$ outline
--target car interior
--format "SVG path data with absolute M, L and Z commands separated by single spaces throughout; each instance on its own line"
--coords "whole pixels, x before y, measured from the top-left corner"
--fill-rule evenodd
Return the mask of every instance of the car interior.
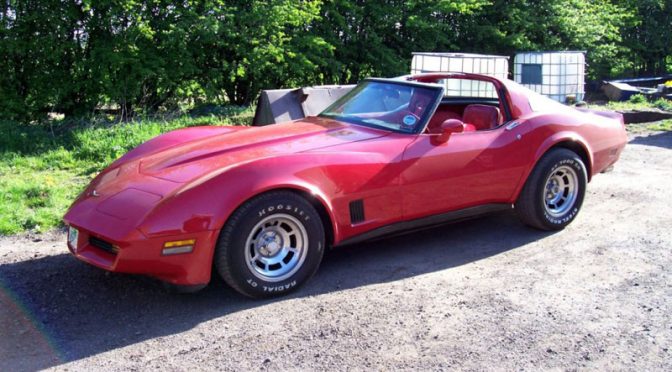
M 425 133 L 432 134 L 440 134 L 442 130 L 441 126 L 446 120 L 453 119 L 461 121 L 464 127 L 464 132 L 484 131 L 498 127 L 504 122 L 504 118 L 500 109 L 501 105 L 493 86 L 489 86 L 484 91 L 482 88 L 477 91 L 468 87 L 464 89 L 453 90 L 447 89 L 446 94 L 430 120 L 426 128 Z M 471 96 L 469 95 L 482 95 L 480 96 Z

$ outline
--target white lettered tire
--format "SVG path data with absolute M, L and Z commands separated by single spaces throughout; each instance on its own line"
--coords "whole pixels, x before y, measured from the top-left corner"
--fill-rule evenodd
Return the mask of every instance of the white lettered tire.
M 587 171 L 582 159 L 573 151 L 563 148 L 557 148 L 551 150 L 541 158 L 528 178 L 524 187 L 515 204 L 516 211 L 521 221 L 530 226 L 544 230 L 561 230 L 574 220 L 581 208 L 585 194 L 587 183 Z
M 319 267 L 325 248 L 325 234 L 320 216 L 311 203 L 298 194 L 290 191 L 277 191 L 264 194 L 247 201 L 233 213 L 221 231 L 215 253 L 215 267 L 220 275 L 228 285 L 244 295 L 255 298 L 266 298 L 286 294 L 296 289 L 312 277 Z

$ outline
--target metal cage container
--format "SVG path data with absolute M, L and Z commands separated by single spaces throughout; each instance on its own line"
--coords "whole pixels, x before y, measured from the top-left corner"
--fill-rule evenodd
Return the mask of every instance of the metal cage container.
M 524 52 L 516 54 L 514 61 L 514 80 L 534 91 L 562 103 L 567 103 L 572 100 L 579 101 L 583 100 L 585 93 L 585 51 L 553 51 L 551 52 Z
M 411 74 L 438 72 L 455 72 L 474 73 L 492 76 L 503 79 L 508 78 L 509 70 L 509 57 L 503 56 L 460 53 L 442 53 L 414 52 L 411 67 Z M 491 83 L 468 80 L 452 79 L 445 82 L 446 86 L 446 94 L 450 96 L 479 97 L 496 97 L 497 95 Z

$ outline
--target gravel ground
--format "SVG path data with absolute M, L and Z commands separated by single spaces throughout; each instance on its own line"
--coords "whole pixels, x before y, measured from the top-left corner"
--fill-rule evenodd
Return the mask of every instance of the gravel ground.
M 590 184 L 582 212 L 574 223 L 562 232 L 546 233 L 526 228 L 509 212 L 396 238 L 334 250 L 327 255 L 317 276 L 296 294 L 271 301 L 255 301 L 240 297 L 218 281 L 195 295 L 167 294 L 156 282 L 142 277 L 108 274 L 73 259 L 66 250 L 62 231 L 42 236 L 0 237 L 0 372 L 52 368 L 58 370 L 213 370 L 371 370 L 525 369 L 672 370 L 672 253 L 672 209 L 672 133 L 647 133 L 634 136 L 613 172 L 597 176 Z

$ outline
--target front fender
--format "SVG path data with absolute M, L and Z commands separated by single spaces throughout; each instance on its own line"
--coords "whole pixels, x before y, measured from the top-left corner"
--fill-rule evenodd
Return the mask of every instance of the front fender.
M 320 161 L 298 155 L 263 159 L 231 167 L 215 175 L 207 175 L 202 178 L 184 186 L 174 194 L 163 200 L 146 218 L 141 225 L 140 230 L 149 237 L 158 235 L 181 234 L 206 230 L 219 230 L 234 211 L 246 201 L 264 192 L 280 189 L 292 189 L 311 195 L 324 206 L 330 218 L 335 237 L 338 236 L 338 226 L 335 221 L 330 195 L 334 192 L 334 185 L 328 178 L 321 175 L 321 168 L 315 163 Z

